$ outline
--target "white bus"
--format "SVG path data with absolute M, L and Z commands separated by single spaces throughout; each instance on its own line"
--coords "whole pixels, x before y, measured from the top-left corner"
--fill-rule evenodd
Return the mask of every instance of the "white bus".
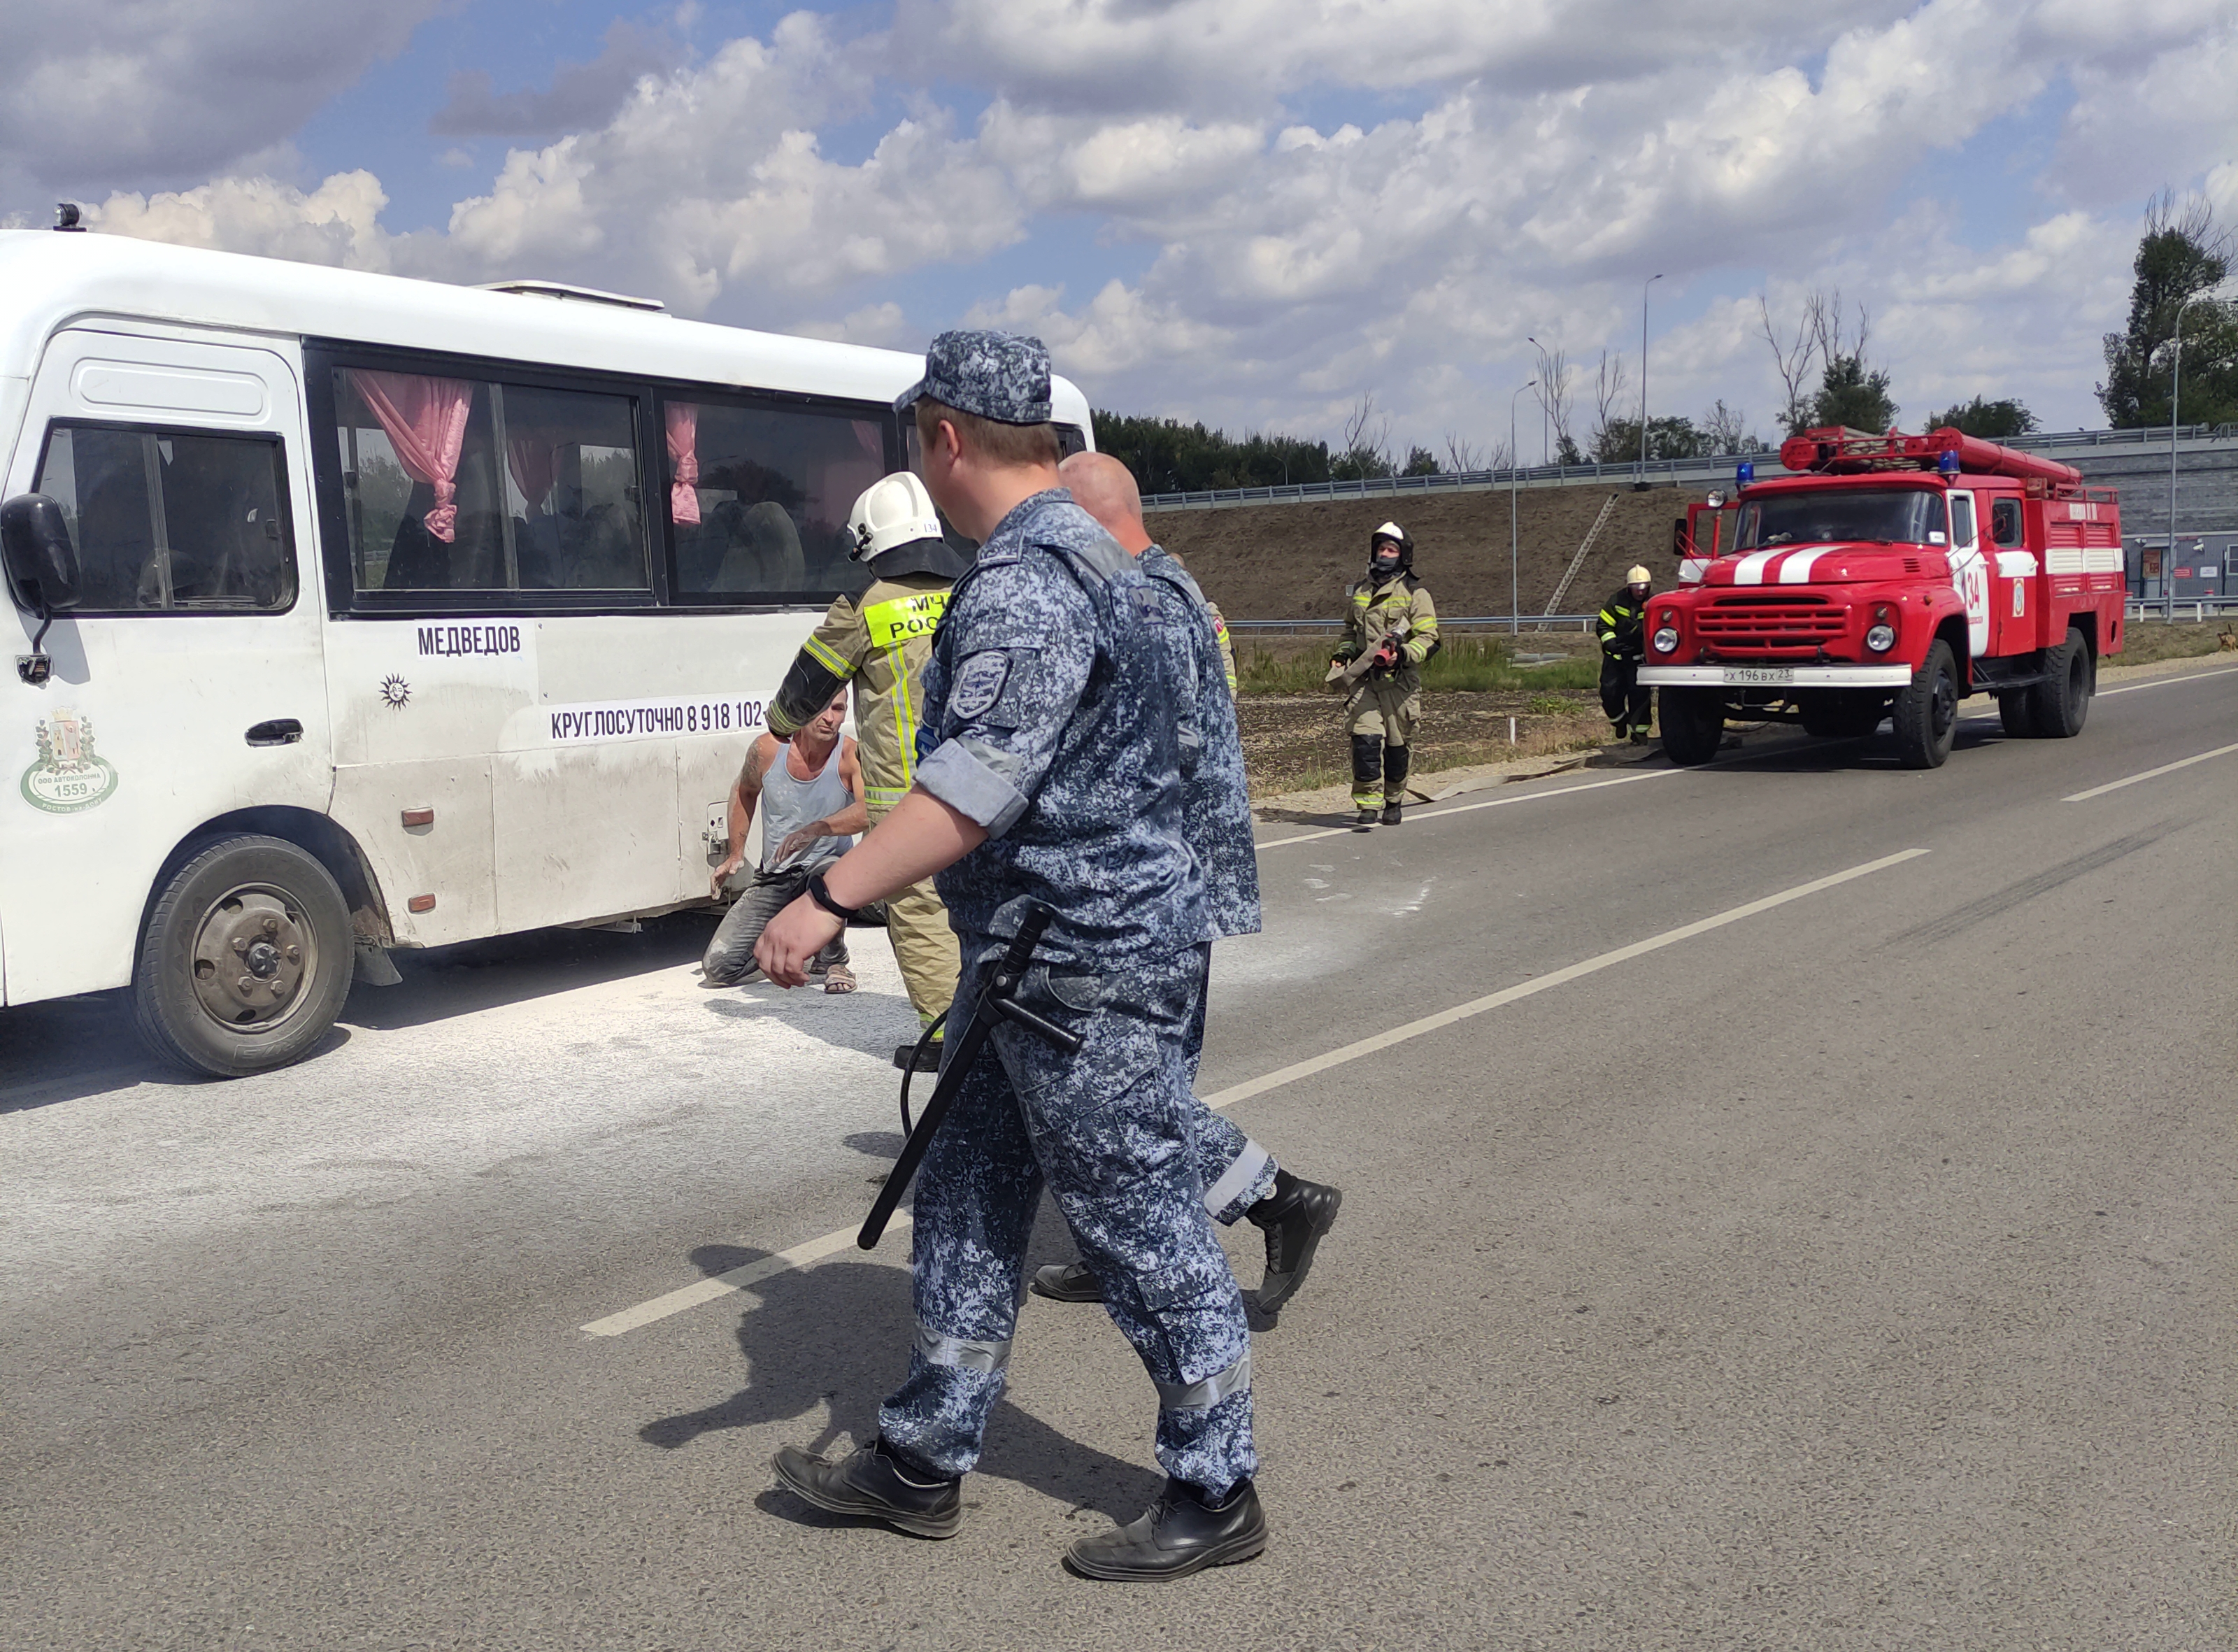
M 890 402 L 920 375 L 921 357 L 690 322 L 648 303 L 539 282 L 475 289 L 83 234 L 0 231 L 0 540 L 19 637 L 0 684 L 0 1005 L 129 987 L 138 1027 L 158 1054 L 197 1072 L 234 1076 L 297 1059 L 327 1032 L 354 979 L 394 980 L 387 950 L 649 915 L 704 901 L 729 782 L 783 671 L 831 596 L 865 578 L 844 554 L 844 521 L 858 491 L 907 461 L 912 438 Z M 1088 440 L 1087 401 L 1059 380 L 1055 407 L 1069 447 Z

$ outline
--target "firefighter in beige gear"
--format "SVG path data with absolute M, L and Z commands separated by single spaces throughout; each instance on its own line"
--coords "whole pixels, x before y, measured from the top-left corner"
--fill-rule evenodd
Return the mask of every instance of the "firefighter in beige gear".
M 1333 658 L 1328 681 L 1348 695 L 1347 712 L 1351 741 L 1355 826 L 1365 830 L 1378 821 L 1393 826 L 1401 822 L 1412 733 L 1420 716 L 1420 668 L 1440 647 L 1434 601 L 1413 571 L 1413 543 L 1400 526 L 1388 521 L 1373 532 L 1367 574 L 1349 589 L 1344 641 Z
M 925 668 L 951 584 L 965 571 L 963 559 L 945 542 L 932 501 L 917 474 L 904 472 L 885 476 L 861 495 L 850 515 L 851 556 L 868 563 L 873 581 L 860 597 L 840 596 L 798 654 L 769 710 L 768 726 L 781 740 L 805 725 L 843 685 L 853 683 L 855 720 L 870 825 L 874 828 L 911 787 Z M 929 1027 L 950 1005 L 960 972 L 959 945 L 930 879 L 910 886 L 886 904 L 890 938 L 919 1024 Z M 937 1066 L 937 1038 L 896 1051 L 896 1065 Z

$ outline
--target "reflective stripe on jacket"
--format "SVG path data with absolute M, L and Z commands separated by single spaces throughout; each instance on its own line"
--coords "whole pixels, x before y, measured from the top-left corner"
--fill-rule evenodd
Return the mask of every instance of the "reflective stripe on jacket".
M 842 595 L 802 647 L 768 711 L 770 732 L 785 739 L 818 713 L 844 685 L 854 683 L 854 712 L 866 800 L 875 811 L 892 806 L 909 790 L 913 777 L 917 735 L 923 704 L 923 672 L 931 653 L 931 639 L 945 610 L 950 582 L 937 574 L 918 574 L 875 581 L 859 599 Z
M 1605 653 L 1614 658 L 1638 658 L 1644 653 L 1645 603 L 1636 607 L 1632 602 L 1629 586 L 1619 589 L 1599 612 L 1596 629 Z
M 1428 592 L 1411 573 L 1399 573 L 1379 585 L 1373 577 L 1356 582 L 1348 592 L 1345 641 L 1337 656 L 1353 660 L 1378 650 L 1387 635 L 1403 630 L 1400 662 L 1387 672 L 1388 679 L 1410 692 L 1420 687 L 1420 668 L 1440 647 L 1434 605 Z M 1380 669 L 1370 674 L 1387 675 Z

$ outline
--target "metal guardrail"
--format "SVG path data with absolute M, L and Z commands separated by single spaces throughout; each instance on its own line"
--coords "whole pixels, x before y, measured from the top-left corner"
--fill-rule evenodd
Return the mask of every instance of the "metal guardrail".
M 2210 613 L 2217 618 L 2238 611 L 2238 596 L 2180 599 L 2172 605 L 2175 617 L 2181 621 L 2188 609 L 2192 623 L 2204 622 Z M 2125 618 L 2132 620 L 2166 619 L 2169 612 L 2169 606 L 2163 598 L 2138 599 L 2132 597 L 2125 601 Z
M 1440 630 L 1456 627 L 1496 628 L 1502 631 L 1565 628 L 1573 625 L 1590 629 L 1598 614 L 1439 616 Z M 1230 632 L 1250 630 L 1282 630 L 1320 633 L 1343 630 L 1343 620 L 1302 619 L 1281 620 L 1224 620 Z
M 1748 459 L 1776 470 L 1778 454 L 1776 448 L 1683 459 L 1651 460 L 1644 468 L 1637 461 L 1567 466 L 1553 465 L 1498 470 L 1299 483 L 1269 487 L 1145 494 L 1142 502 L 1146 510 L 1304 501 L 1308 500 L 1400 496 L 1409 494 L 1570 485 L 1611 481 L 1650 486 L 1728 481 L 1737 463 Z M 2140 428 L 2047 433 L 2008 439 L 2004 444 L 2029 452 L 2106 447 L 2168 448 L 2169 432 Z M 2175 434 L 2179 445 L 2238 441 L 2238 424 L 2180 426 Z

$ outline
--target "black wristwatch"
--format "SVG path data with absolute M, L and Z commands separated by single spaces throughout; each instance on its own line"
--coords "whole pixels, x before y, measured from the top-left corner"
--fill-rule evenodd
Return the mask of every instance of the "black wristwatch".
M 845 923 L 854 921 L 859 915 L 860 908 L 846 906 L 831 894 L 823 874 L 819 872 L 809 878 L 804 892 L 819 907 Z

